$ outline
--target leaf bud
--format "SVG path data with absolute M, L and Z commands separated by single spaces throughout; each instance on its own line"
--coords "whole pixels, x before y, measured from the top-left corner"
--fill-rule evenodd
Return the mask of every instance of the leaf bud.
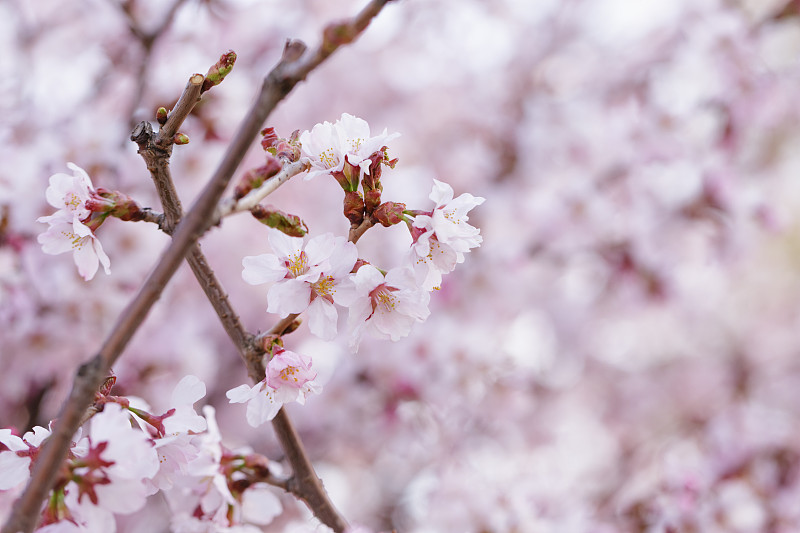
M 251 209 L 251 214 L 262 223 L 268 226 L 278 230 L 287 235 L 293 237 L 301 237 L 305 236 L 308 230 L 307 226 L 298 216 L 285 213 L 270 206 L 265 206 L 257 205 Z
M 156 114 L 156 118 L 158 123 L 163 126 L 167 121 L 168 119 L 168 113 L 166 108 L 164 107 L 159 107 Z
M 271 155 L 267 154 L 267 159 L 265 165 L 248 171 L 238 182 L 234 190 L 234 198 L 238 200 L 244 197 L 251 191 L 259 187 L 268 179 L 276 175 L 282 168 L 280 161 Z
M 208 71 L 205 77 L 201 91 L 201 93 L 207 91 L 212 87 L 220 84 L 227 75 L 232 69 L 237 57 L 236 53 L 231 50 L 221 55 L 219 59 Z

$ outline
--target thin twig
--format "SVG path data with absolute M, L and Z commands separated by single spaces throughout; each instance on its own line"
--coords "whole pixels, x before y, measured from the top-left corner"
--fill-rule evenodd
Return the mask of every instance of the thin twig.
M 221 202 L 214 215 L 212 225 L 217 225 L 225 217 L 240 212 L 248 211 L 257 205 L 265 198 L 292 177 L 308 169 L 310 164 L 306 159 L 300 161 L 284 165 L 280 172 L 266 181 L 258 188 L 252 191 L 239 200 L 231 198 Z

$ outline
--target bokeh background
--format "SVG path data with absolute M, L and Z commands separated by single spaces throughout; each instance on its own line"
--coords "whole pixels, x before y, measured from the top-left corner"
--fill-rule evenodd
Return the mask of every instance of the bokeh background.
M 487 200 L 470 217 L 485 239 L 431 297 L 432 316 L 399 343 L 365 341 L 354 356 L 341 341 L 323 344 L 302 328 L 286 340 L 291 349 L 311 355 L 325 385 L 322 395 L 288 408 L 333 499 L 348 519 L 378 530 L 487 533 L 582 532 L 790 532 L 800 530 L 800 217 L 800 3 L 794 0 L 678 0 L 657 3 L 620 0 L 403 0 L 389 5 L 358 42 L 341 50 L 294 91 L 267 122 L 283 135 L 350 113 L 368 120 L 373 129 L 401 132 L 389 151 L 400 163 L 384 173 L 385 198 L 426 210 L 433 177 Z M 172 170 L 186 207 L 210 176 L 265 74 L 277 61 L 285 39 L 298 37 L 314 47 L 325 24 L 354 14 L 359 1 L 153 0 L 0 0 L 0 427 L 26 428 L 53 419 L 70 386 L 75 367 L 93 354 L 168 242 L 152 225 L 111 220 L 98 233 L 112 263 L 112 273 L 84 283 L 68 255 L 45 256 L 36 242 L 48 178 L 71 161 L 88 170 L 96 186 L 124 191 L 145 206 L 159 207 L 145 167 L 129 137 L 133 124 L 174 103 L 192 72 L 203 73 L 228 48 L 239 54 L 233 73 L 207 96 L 182 128 L 192 142 L 174 150 Z M 228 406 L 224 391 L 246 381 L 245 369 L 188 269 L 182 267 L 116 367 L 119 393 L 142 396 L 155 406 L 165 405 L 176 382 L 189 372 L 205 380 L 228 446 L 249 446 L 279 461 L 282 454 L 269 426 L 248 428 L 242 406 Z M 241 257 L 269 252 L 265 227 L 244 216 L 229 218 L 203 240 L 203 247 L 249 331 L 268 330 L 275 319 L 265 313 L 267 287 L 251 287 L 241 280 Z M 339 188 L 332 180 L 296 178 L 271 197 L 270 203 L 304 218 L 313 234 L 347 232 Z M 402 227 L 372 229 L 359 244 L 361 256 L 386 269 L 402 261 L 411 239 Z M 165 531 L 165 505 L 155 497 L 146 512 L 120 520 L 120 532 Z M 318 531 L 303 506 L 284 496 L 286 513 L 265 531 Z M 258 165 L 263 155 L 256 143 L 241 170 Z

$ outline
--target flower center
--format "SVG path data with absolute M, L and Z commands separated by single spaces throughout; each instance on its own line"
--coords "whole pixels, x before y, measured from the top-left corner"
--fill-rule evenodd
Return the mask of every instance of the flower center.
M 73 192 L 68 192 L 64 198 L 65 205 L 73 210 L 75 210 L 80 207 L 82 203 L 80 198 Z
M 364 141 L 364 139 L 360 138 L 353 138 L 348 141 L 351 146 L 351 151 L 354 152 L 358 152 L 360 149 Z
M 456 225 L 458 225 L 460 222 L 455 209 L 447 209 L 441 208 L 443 216 L 446 220 Z
M 297 374 L 299 369 L 293 366 L 288 366 L 281 370 L 279 374 L 282 380 L 288 382 L 290 381 L 299 382 L 299 377 L 295 374 Z
M 288 270 L 291 277 L 295 278 L 305 273 L 308 269 L 308 258 L 305 252 L 301 251 L 299 254 L 295 254 L 288 257 L 286 263 L 286 267 Z
M 328 168 L 333 168 L 338 164 L 339 160 L 334 151 L 333 148 L 328 148 L 320 153 L 319 156 L 320 161 Z
M 382 284 L 371 291 L 370 295 L 372 302 L 373 313 L 379 306 L 384 312 L 390 312 L 394 310 L 398 302 L 398 298 L 391 293 L 399 289 Z
M 323 276 L 316 282 L 312 284 L 312 289 L 314 293 L 318 296 L 330 298 L 335 291 L 334 280 L 332 276 Z

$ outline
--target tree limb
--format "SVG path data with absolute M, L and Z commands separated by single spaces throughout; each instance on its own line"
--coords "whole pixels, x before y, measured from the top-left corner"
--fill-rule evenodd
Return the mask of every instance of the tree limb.
M 71 393 L 54 425 L 52 434 L 41 447 L 37 460 L 34 464 L 28 484 L 13 508 L 11 515 L 2 529 L 2 533 L 32 532 L 39 517 L 42 502 L 52 488 L 61 465 L 70 447 L 72 437 L 78 429 L 84 412 L 92 403 L 94 395 L 113 365 L 145 318 L 184 258 L 198 239 L 210 226 L 210 219 L 227 185 L 268 116 L 282 99 L 315 68 L 341 45 L 352 41 L 381 10 L 389 0 L 373 0 L 347 24 L 353 34 L 341 42 L 332 42 L 324 38 L 322 45 L 312 54 L 305 55 L 305 45 L 298 41 L 288 41 L 281 59 L 264 80 L 256 100 L 248 112 L 218 167 L 190 210 L 175 229 L 172 240 L 137 294 L 123 311 L 97 354 L 77 370 Z M 335 530 L 343 531 L 347 524 L 337 522 Z M 285 416 L 280 414 L 275 420 L 283 420 Z

